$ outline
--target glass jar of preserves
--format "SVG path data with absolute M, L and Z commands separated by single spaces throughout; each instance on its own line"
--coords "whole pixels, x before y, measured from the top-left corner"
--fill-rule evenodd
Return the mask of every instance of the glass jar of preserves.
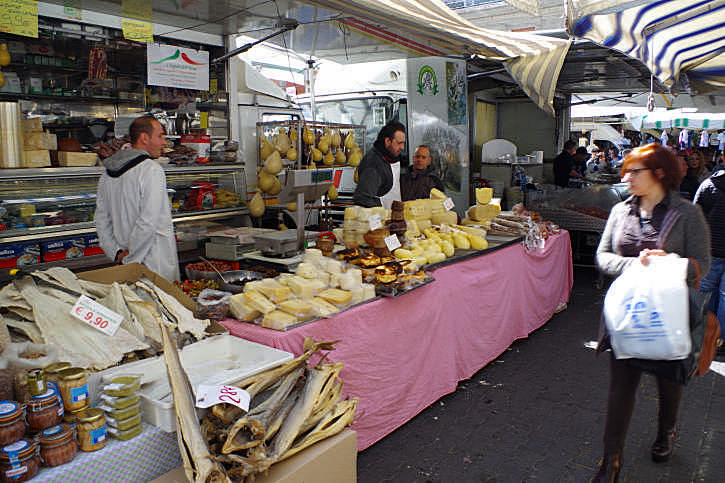
M 73 428 L 66 424 L 58 424 L 45 429 L 39 434 L 40 456 L 44 466 L 51 467 L 58 466 L 70 462 L 77 454 L 78 450 L 78 446 Z
M 70 411 L 81 409 L 88 405 L 89 394 L 87 382 L 87 374 L 84 368 L 72 367 L 61 370 L 58 373 L 59 380 L 58 385 L 64 408 Z
M 25 411 L 23 406 L 14 401 L 5 400 L 0 402 L 0 446 L 5 446 L 15 442 L 22 438 L 25 433 Z
M 46 384 L 45 375 L 41 369 L 32 369 L 27 371 L 26 377 L 28 388 L 28 392 L 33 396 L 37 396 L 45 393 L 47 389 Z
M 90 452 L 100 450 L 105 446 L 107 438 L 107 433 L 105 417 L 103 410 L 96 408 L 89 408 L 76 414 L 76 427 L 78 435 L 78 439 L 81 451 Z
M 29 430 L 32 432 L 37 432 L 50 426 L 58 424 L 62 421 L 63 414 L 61 404 L 57 395 L 54 390 L 48 389 L 45 393 L 39 396 L 31 396 L 25 400 L 27 408 L 26 413 L 26 419 L 28 423 Z
M 17 483 L 26 481 L 34 477 L 37 473 L 40 467 L 40 460 L 37 448 L 37 443 L 26 439 L 22 439 L 12 444 L 0 448 L 0 483 Z
M 59 394 L 59 389 L 58 385 L 59 377 L 58 373 L 62 370 L 72 367 L 72 364 L 69 362 L 58 362 L 56 363 L 50 364 L 44 367 L 43 371 L 46 377 L 46 385 L 50 388 L 55 389 Z
M 84 411 L 90 407 L 91 406 L 87 406 L 78 410 L 72 411 L 65 411 L 63 418 L 65 423 L 71 425 L 74 429 L 77 421 L 77 415 L 83 411 Z

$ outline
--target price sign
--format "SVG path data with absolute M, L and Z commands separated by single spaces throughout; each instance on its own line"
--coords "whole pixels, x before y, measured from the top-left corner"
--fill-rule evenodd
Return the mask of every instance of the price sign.
M 85 295 L 81 295 L 71 310 L 71 315 L 94 328 L 108 335 L 113 336 L 123 320 L 123 316 L 111 310 Z
M 390 251 L 392 251 L 402 246 L 398 238 L 395 234 L 389 236 L 384 238 L 385 243 L 387 247 Z
M 246 390 L 234 386 L 216 385 L 199 385 L 196 395 L 196 407 L 201 408 L 207 408 L 217 404 L 224 403 L 232 404 L 245 411 L 249 410 L 250 396 Z
M 454 207 L 455 206 L 453 200 L 449 197 L 447 197 L 443 202 L 443 207 L 448 211 L 452 210 Z
M 376 214 L 370 216 L 368 221 L 369 221 L 370 230 L 374 230 L 377 229 L 382 228 L 382 224 L 381 222 L 380 215 Z

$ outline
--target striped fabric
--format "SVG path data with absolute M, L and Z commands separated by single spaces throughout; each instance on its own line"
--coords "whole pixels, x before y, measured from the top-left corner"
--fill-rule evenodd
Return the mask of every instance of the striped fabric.
M 719 113 L 685 112 L 678 110 L 670 110 L 666 111 L 658 111 L 639 116 L 627 116 L 629 121 L 636 130 L 649 129 L 667 129 L 674 128 L 703 129 L 720 130 L 725 129 L 725 113 Z
M 663 0 L 648 2 L 634 2 L 623 0 L 567 0 L 567 30 L 573 37 L 586 39 L 621 52 L 644 63 L 664 86 L 674 93 L 680 90 L 679 82 L 681 73 L 686 74 L 690 91 L 694 94 L 702 94 L 725 88 L 725 0 L 706 1 L 700 0 Z
M 569 47 L 570 41 L 526 33 L 518 33 L 481 29 L 461 17 L 450 9 L 440 0 L 303 0 L 304 3 L 343 13 L 341 23 L 357 32 L 397 46 L 409 53 L 425 56 L 437 55 L 463 57 L 476 54 L 489 59 L 502 61 L 510 74 L 539 107 L 554 115 L 553 101 L 554 91 L 560 70 Z

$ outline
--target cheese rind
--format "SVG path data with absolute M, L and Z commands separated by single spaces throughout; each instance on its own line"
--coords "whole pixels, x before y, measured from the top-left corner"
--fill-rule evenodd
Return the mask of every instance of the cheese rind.
M 34 150 L 53 150 L 57 149 L 57 138 L 55 134 L 47 133 L 41 131 L 39 132 L 25 132 L 23 135 L 24 145 L 24 149 L 29 151 Z
M 317 296 L 325 300 L 338 306 L 343 306 L 347 305 L 350 301 L 352 297 L 352 293 L 349 291 L 334 288 L 330 288 L 322 291 Z
M 489 204 L 485 205 L 475 205 L 470 208 L 468 212 L 468 217 L 475 221 L 482 221 L 490 219 L 498 215 L 501 211 L 501 206 L 494 204 Z
M 23 152 L 23 161 L 22 166 L 27 168 L 51 166 L 50 158 L 48 150 L 27 150 Z
M 444 200 L 447 198 L 445 194 L 441 191 L 436 188 L 432 188 L 430 192 L 430 198 L 435 199 Z
M 475 192 L 475 196 L 477 203 L 481 205 L 485 205 L 491 202 L 493 195 L 493 188 L 476 188 Z
M 295 316 L 299 320 L 305 320 L 314 316 L 315 314 L 312 304 L 308 300 L 302 299 L 297 299 L 293 298 L 285 301 L 278 304 L 278 308 L 285 312 Z
M 275 305 L 259 292 L 255 290 L 249 290 L 244 292 L 245 302 L 251 307 L 265 314 L 266 314 L 276 309 Z
M 338 308 L 326 300 L 319 297 L 313 297 L 310 302 L 316 315 L 322 317 L 328 317 L 340 311 Z
M 239 320 L 250 322 L 261 316 L 261 312 L 252 307 L 246 303 L 246 299 L 244 294 L 235 294 L 230 299 L 230 310 L 235 318 Z
M 283 330 L 294 324 L 298 321 L 296 317 L 286 312 L 279 310 L 275 310 L 265 314 L 261 326 L 278 330 Z

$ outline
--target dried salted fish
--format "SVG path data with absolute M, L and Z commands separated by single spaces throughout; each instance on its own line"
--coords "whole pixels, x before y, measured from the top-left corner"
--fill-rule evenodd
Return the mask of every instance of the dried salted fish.
M 294 406 L 280 428 L 270 447 L 271 458 L 276 459 L 282 456 L 292 445 L 295 439 L 299 434 L 300 429 L 313 410 L 317 399 L 321 391 L 325 384 L 332 375 L 336 375 L 335 369 L 329 366 L 315 367 L 307 369 L 307 379 L 304 387 Z
M 126 285 L 122 285 L 121 290 L 128 309 L 136 322 L 142 326 L 144 335 L 149 338 L 159 343 L 163 342 L 159 324 L 161 317 L 154 302 L 150 301 L 144 301 L 139 295 Z
M 324 395 L 318 400 L 312 413 L 304 423 L 300 429 L 301 435 L 317 425 L 337 402 L 339 402 L 342 391 L 342 381 L 338 378 L 334 378 L 329 386 L 330 390 L 324 391 Z
M 0 308 L 11 308 L 16 307 L 24 310 L 28 312 L 32 310 L 30 305 L 24 298 L 20 292 L 13 283 L 8 284 L 0 290 Z
M 29 338 L 34 343 L 44 344 L 45 340 L 37 325 L 34 322 L 30 322 L 12 314 L 5 314 L 4 319 L 4 323 L 8 326 L 21 332 Z
M 290 395 L 277 410 L 269 422 L 266 428 L 265 441 L 269 442 L 277 433 L 282 424 L 287 417 L 292 408 L 296 402 L 302 390 L 302 386 L 297 386 Z
M 64 267 L 52 267 L 45 270 L 32 272 L 32 276 L 37 277 L 48 282 L 60 285 L 72 291 L 80 294 L 83 293 L 83 288 L 77 276 L 70 270 Z
M 140 340 L 144 340 L 144 328 L 132 315 L 127 306 L 125 300 L 121 287 L 118 283 L 113 282 L 109 294 L 105 298 L 97 300 L 98 302 L 122 316 L 123 320 L 121 326 Z
M 210 325 L 211 321 L 207 319 L 198 319 L 194 316 L 193 312 L 188 309 L 175 298 L 158 287 L 149 280 L 145 278 L 143 280 L 136 282 L 136 285 L 146 291 L 159 305 L 159 310 L 175 324 L 180 333 L 188 332 L 198 339 L 202 339 L 205 335 L 204 331 Z
M 122 328 L 119 328 L 113 338 L 100 332 L 70 315 L 72 305 L 62 302 L 39 291 L 30 276 L 13 282 L 25 299 L 31 304 L 35 321 L 46 341 L 53 341 L 54 345 L 58 346 L 64 358 L 74 365 L 95 369 L 103 369 L 120 361 L 125 353 L 146 349 L 147 345 L 141 342 Z
M 230 482 L 223 468 L 214 459 L 210 453 L 202 434 L 197 415 L 192 394 L 192 388 L 188 378 L 182 367 L 177 348 L 167 327 L 162 324 L 161 328 L 164 350 L 164 355 L 167 368 L 169 382 L 171 386 L 175 403 L 178 445 L 182 455 L 187 480 L 202 483 L 213 483 Z
M 341 401 L 335 405 L 334 409 L 326 414 L 325 418 L 312 430 L 306 435 L 298 441 L 286 452 L 274 462 L 278 462 L 290 457 L 305 449 L 315 443 L 338 433 L 353 422 L 355 410 L 358 403 L 358 398 L 354 398 L 350 400 Z
M 87 294 L 90 297 L 96 299 L 102 298 L 107 296 L 110 290 L 110 286 L 111 285 L 107 284 L 79 279 L 79 281 L 83 289 L 83 292 Z

